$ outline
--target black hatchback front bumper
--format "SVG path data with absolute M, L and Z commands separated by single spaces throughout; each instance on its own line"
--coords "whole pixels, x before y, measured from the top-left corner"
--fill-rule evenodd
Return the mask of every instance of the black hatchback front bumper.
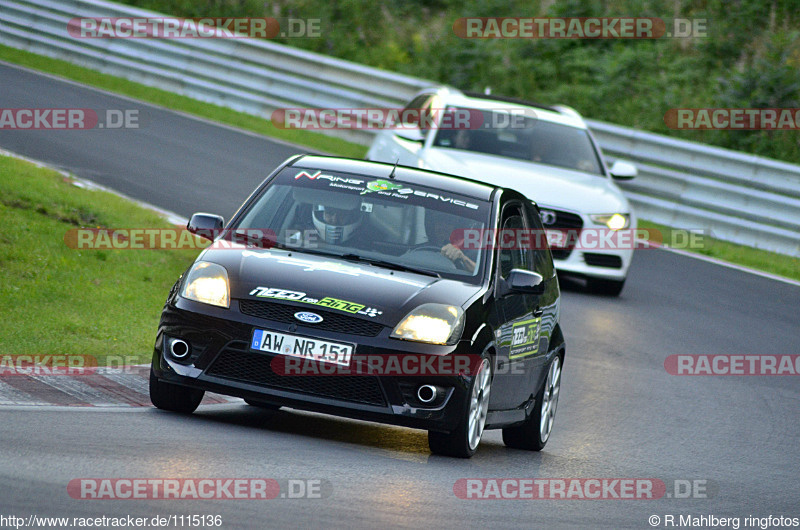
M 375 336 L 356 335 L 316 329 L 287 321 L 274 312 L 261 315 L 275 319 L 257 317 L 240 311 L 239 300 L 234 299 L 229 310 L 174 297 L 166 306 L 161 317 L 152 363 L 154 375 L 161 381 L 270 404 L 422 429 L 448 432 L 454 429 L 465 414 L 469 387 L 472 376 L 468 373 L 456 375 L 405 374 L 399 375 L 286 375 L 275 371 L 275 355 L 251 349 L 250 343 L 254 328 L 310 336 L 324 340 L 352 343 L 356 345 L 352 363 L 371 356 L 440 355 L 466 355 L 471 353 L 469 341 L 463 341 L 454 346 L 430 346 L 387 338 L 392 329 L 383 327 Z M 422 385 L 433 385 L 440 389 L 433 401 L 424 404 L 417 397 L 417 389 Z M 168 345 L 174 338 L 188 343 L 189 351 L 183 359 L 173 356 Z

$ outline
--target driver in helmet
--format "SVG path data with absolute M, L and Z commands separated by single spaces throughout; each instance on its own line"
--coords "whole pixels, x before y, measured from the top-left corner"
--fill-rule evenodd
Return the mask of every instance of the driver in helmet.
M 358 239 L 356 236 L 359 228 L 363 221 L 363 215 L 357 204 L 353 209 L 337 208 L 320 204 L 314 207 L 312 217 L 313 223 L 321 239 L 327 243 L 336 245 L 346 243 L 351 246 L 354 241 Z

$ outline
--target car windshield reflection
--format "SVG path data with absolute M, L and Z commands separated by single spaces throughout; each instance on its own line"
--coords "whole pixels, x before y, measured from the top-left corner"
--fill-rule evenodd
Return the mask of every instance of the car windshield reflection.
M 442 128 L 438 130 L 433 143 L 434 147 L 443 147 L 523 160 L 527 161 L 577 170 L 602 176 L 603 174 L 598 156 L 586 131 L 582 129 L 519 115 L 483 110 L 448 107 L 447 112 L 453 113 L 466 111 L 470 115 L 483 114 L 482 125 L 479 129 Z
M 273 247 L 325 255 L 386 268 L 479 283 L 483 270 L 484 250 L 467 248 L 464 242 L 466 231 L 480 231 L 488 226 L 489 209 L 487 202 L 455 193 L 408 184 L 394 180 L 376 180 L 356 175 L 325 175 L 317 172 L 292 169 L 279 174 L 240 218 L 233 229 L 240 233 L 255 232 L 270 232 Z

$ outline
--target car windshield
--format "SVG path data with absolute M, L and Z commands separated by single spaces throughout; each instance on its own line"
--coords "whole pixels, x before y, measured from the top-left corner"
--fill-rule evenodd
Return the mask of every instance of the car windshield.
M 296 251 L 336 256 L 346 260 L 359 261 L 396 270 L 404 270 L 480 284 L 485 266 L 485 251 L 464 248 L 464 230 L 481 230 L 487 227 L 491 209 L 489 202 L 456 193 L 391 179 L 377 179 L 361 175 L 301 168 L 287 168 L 274 178 L 231 228 L 240 234 L 260 234 L 274 241 L 275 247 Z
M 599 158 L 587 131 L 579 128 L 506 112 L 448 107 L 447 112 L 455 115 L 456 111 L 469 116 L 483 115 L 480 128 L 459 129 L 443 128 L 438 130 L 433 145 L 452 149 L 458 149 L 528 161 L 582 171 L 603 176 Z

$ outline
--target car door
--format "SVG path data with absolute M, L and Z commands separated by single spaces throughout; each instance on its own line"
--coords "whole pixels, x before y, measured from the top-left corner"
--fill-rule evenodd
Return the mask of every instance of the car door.
M 541 214 L 537 206 L 526 202 L 525 207 L 526 220 L 531 229 L 531 248 L 534 270 L 541 275 L 545 284 L 544 293 L 536 296 L 537 311 L 541 312 L 540 319 L 540 360 L 544 363 L 544 358 L 550 347 L 550 339 L 559 320 L 560 312 L 560 289 L 551 252 L 547 246 L 547 240 L 546 231 L 541 220 Z M 541 367 L 541 372 L 533 379 L 538 382 L 544 378 L 546 367 Z
M 544 357 L 547 351 L 549 334 L 545 336 L 542 331 L 543 304 L 548 303 L 547 287 L 544 295 L 508 291 L 504 286 L 512 269 L 521 269 L 536 272 L 537 249 L 530 236 L 533 232 L 530 213 L 521 201 L 510 201 L 502 210 L 497 253 L 498 261 L 496 285 L 496 297 L 502 320 L 499 330 L 498 351 L 498 366 L 492 392 L 493 408 L 505 410 L 518 408 L 526 403 L 533 393 L 544 363 Z M 552 273 L 542 277 L 549 283 Z
M 401 116 L 401 121 L 396 127 L 385 129 L 379 133 L 368 153 L 367 159 L 385 162 L 394 163 L 399 160 L 399 164 L 416 167 L 428 130 L 420 128 L 419 118 L 420 113 L 429 113 L 435 99 L 434 94 L 421 94 L 412 100 L 405 108 Z

